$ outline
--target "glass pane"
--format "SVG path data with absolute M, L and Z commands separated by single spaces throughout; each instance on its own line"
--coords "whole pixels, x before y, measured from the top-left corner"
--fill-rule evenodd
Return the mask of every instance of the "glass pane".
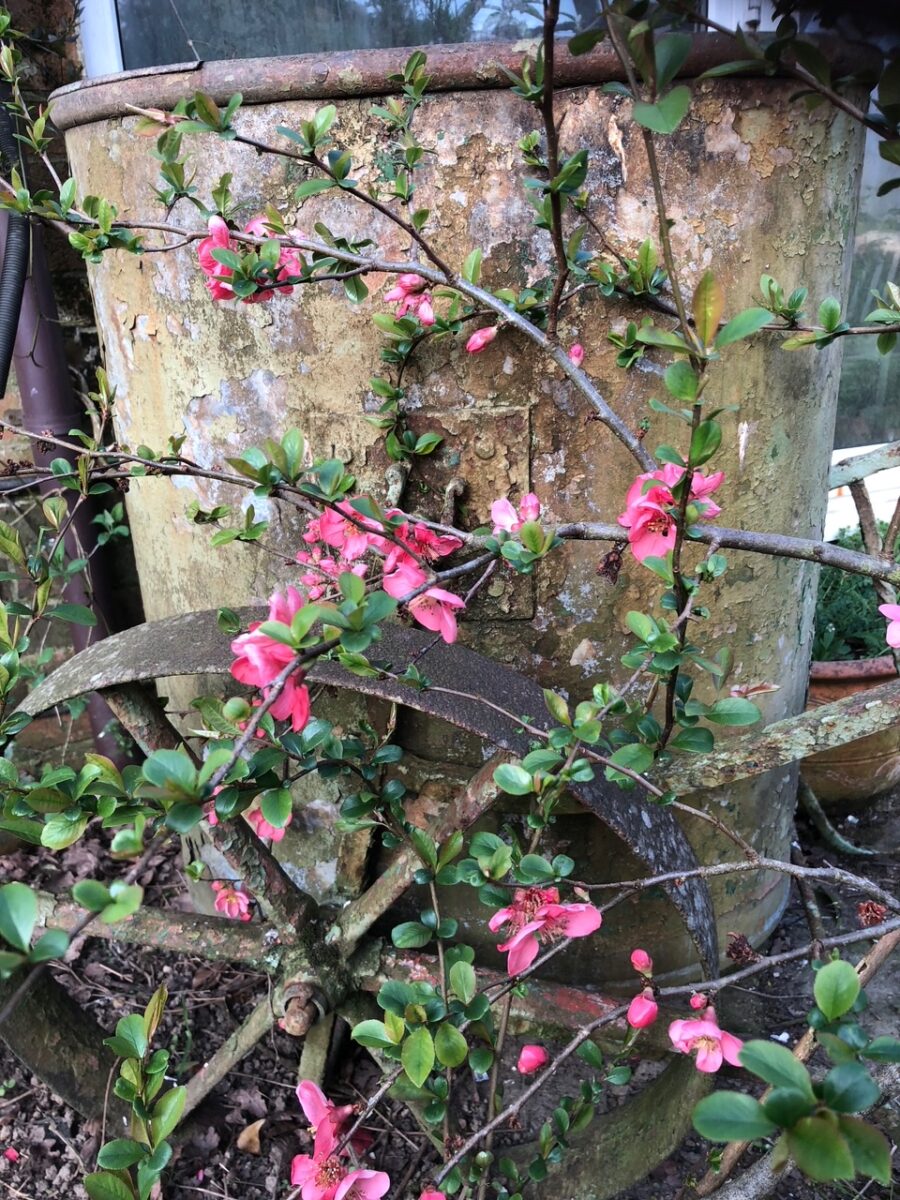
M 423 45 L 476 40 L 509 40 L 536 33 L 535 3 L 525 0 L 261 0 L 248 5 L 247 0 L 117 0 L 125 70 L 202 59 L 206 60 L 276 56 L 349 49 Z M 588 24 L 597 14 L 596 0 L 567 0 L 567 28 Z
M 864 317 L 877 306 L 873 291 L 884 295 L 886 282 L 900 283 L 900 188 L 880 198 L 876 194 L 878 186 L 900 174 L 897 167 L 881 158 L 878 151 L 879 138 L 870 131 L 867 141 L 846 318 L 854 324 L 862 324 Z M 835 449 L 872 445 L 900 439 L 900 349 L 885 356 L 878 354 L 875 336 L 857 336 L 844 339 L 843 358 L 835 439 Z

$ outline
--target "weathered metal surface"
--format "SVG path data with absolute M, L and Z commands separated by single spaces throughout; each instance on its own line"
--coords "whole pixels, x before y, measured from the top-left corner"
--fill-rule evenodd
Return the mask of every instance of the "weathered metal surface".
M 58 89 L 52 95 L 54 124 L 61 129 L 128 114 L 128 105 L 170 108 L 186 94 L 201 90 L 223 105 L 238 90 L 248 105 L 290 100 L 383 95 L 401 90 L 386 78 L 419 46 L 226 61 L 197 62 L 142 69 L 80 81 Z M 500 67 L 517 71 L 526 52 L 534 53 L 536 42 L 524 40 L 511 43 L 462 43 L 427 47 L 431 92 L 509 87 L 509 80 Z M 602 44 L 590 53 L 573 58 L 562 45 L 557 52 L 557 85 L 568 87 L 605 82 L 622 77 L 620 65 L 608 42 Z M 693 77 L 719 64 L 742 57 L 733 38 L 714 33 L 697 35 L 680 75 Z M 835 75 L 858 69 L 872 59 L 835 37 L 824 37 L 819 42 L 832 61 Z
M 336 283 L 256 306 L 216 306 L 203 287 L 192 248 L 170 254 L 108 258 L 93 271 L 92 283 L 110 376 L 118 389 L 118 435 L 129 444 L 163 445 L 171 433 L 186 433 L 184 452 L 205 466 L 295 424 L 307 435 L 314 455 L 338 454 L 365 489 L 384 496 L 388 460 L 365 415 L 378 405 L 367 384 L 377 367 L 380 338 L 369 319 L 388 280 L 370 275 L 371 300 L 351 310 Z M 688 288 L 711 266 L 726 286 L 729 314 L 753 301 L 763 267 L 789 287 L 807 282 L 816 294 L 842 293 L 861 149 L 860 133 L 843 115 L 821 107 L 811 115 L 792 105 L 790 81 L 696 80 L 691 112 L 676 135 L 659 143 L 674 242 Z M 554 521 L 614 521 L 636 467 L 627 452 L 596 422 L 560 373 L 542 363 L 518 335 L 504 334 L 478 357 L 445 340 L 424 347 L 404 377 L 408 423 L 418 432 L 438 427 L 446 441 L 411 477 L 404 503 L 435 517 L 450 479 L 464 478 L 468 490 L 458 510 L 468 528 L 484 521 L 495 496 L 536 490 Z M 436 50 L 433 59 L 442 86 L 476 89 L 434 93 L 416 113 L 417 134 L 434 151 L 421 175 L 417 203 L 431 210 L 436 248 L 457 266 L 474 245 L 483 246 L 487 286 L 523 284 L 546 271 L 548 240 L 531 225 L 515 144 L 533 125 L 533 111 L 496 84 L 496 48 Z M 816 354 L 783 355 L 770 337 L 730 351 L 727 366 L 711 372 L 709 402 L 742 405 L 726 435 L 724 519 L 734 525 L 816 537 L 823 521 L 840 345 Z M 498 572 L 461 628 L 468 643 L 579 700 L 602 675 L 621 680 L 626 612 L 647 602 L 647 572 L 628 560 L 615 590 L 596 577 L 597 546 L 570 543 L 527 581 Z M 99 119 L 104 111 L 120 113 L 124 88 L 138 104 L 163 105 L 202 83 L 219 96 L 240 88 L 248 99 L 266 94 L 271 70 L 284 99 L 245 107 L 238 119 L 242 133 L 269 141 L 277 124 L 295 127 L 316 109 L 304 63 L 204 65 L 197 71 L 132 79 L 83 90 L 97 101 L 112 86 L 113 108 L 95 107 L 67 132 L 67 148 L 83 190 L 110 197 L 130 219 L 158 219 L 153 193 L 158 166 L 128 118 Z M 207 606 L 261 600 L 279 580 L 270 555 L 234 545 L 207 556 L 183 511 L 187 504 L 248 503 L 220 485 L 204 481 L 163 486 L 151 479 L 135 481 L 128 503 L 150 619 Z M 766 720 L 777 720 L 803 707 L 816 567 L 736 552 L 714 598 L 709 647 L 733 646 L 737 682 L 779 681 L 782 689 L 761 699 Z M 615 245 L 630 253 L 657 229 L 644 149 L 625 100 L 580 85 L 563 94 L 565 149 L 589 148 L 591 213 Z M 378 216 L 347 198 L 310 200 L 294 215 L 290 198 L 305 169 L 260 157 L 249 147 L 201 136 L 191 141 L 200 191 L 230 170 L 235 194 L 246 199 L 246 216 L 272 198 L 305 230 L 320 218 L 345 237 L 372 236 L 385 254 L 403 258 L 406 240 Z M 584 292 L 566 306 L 562 337 L 586 344 L 586 365 L 616 411 L 634 429 L 661 387 L 662 360 L 651 354 L 628 374 L 618 371 L 604 332 L 640 315 L 634 305 Z M 450 796 L 483 761 L 481 746 L 404 709 L 396 733 L 409 752 L 404 779 L 435 797 Z M 767 855 L 787 854 L 796 775 L 784 767 L 756 784 L 736 786 L 707 802 Z M 339 59 L 327 64 L 316 96 L 333 95 L 339 111 L 333 133 L 353 153 L 353 175 L 364 188 L 373 182 L 383 133 L 352 88 L 372 89 L 386 60 L 358 55 L 355 70 L 371 70 L 368 82 L 337 81 Z M 787 892 L 783 880 L 746 879 L 717 888 L 716 903 L 723 925 L 759 940 L 773 926 Z M 628 961 L 603 956 L 611 946 L 630 947 L 661 915 L 650 902 L 617 910 L 602 952 L 572 967 L 615 975 Z M 593 858 L 592 873 L 634 869 L 619 845 L 567 816 L 553 829 L 553 853 L 568 840 Z M 269 541 L 291 559 L 299 538 L 293 516 L 275 515 Z M 700 859 L 713 862 L 722 852 L 719 835 L 690 830 Z M 691 953 L 676 929 L 659 927 L 670 966 Z M 678 440 L 682 431 L 655 414 L 647 445 Z M 601 70 L 604 52 L 562 68 Z M 194 213 L 182 203 L 171 219 L 194 225 Z M 468 85 L 448 67 L 463 58 Z M 165 684 L 182 708 L 187 691 Z

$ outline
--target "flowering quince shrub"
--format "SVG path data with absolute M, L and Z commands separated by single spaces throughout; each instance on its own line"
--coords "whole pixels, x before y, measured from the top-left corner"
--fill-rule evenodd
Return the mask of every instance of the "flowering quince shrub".
M 605 937 L 596 890 L 619 886 L 581 877 L 580 863 L 543 845 L 568 789 L 600 777 L 633 794 L 634 805 L 678 802 L 664 780 L 675 755 L 711 752 L 717 728 L 752 726 L 761 716 L 752 698 L 778 685 L 741 681 L 723 696 L 731 655 L 705 651 L 702 632 L 732 545 L 828 561 L 829 548 L 721 527 L 734 484 L 713 462 L 730 427 L 727 415 L 706 406 L 704 390 L 730 348 L 766 329 L 793 350 L 859 334 L 828 299 L 805 325 L 806 288 L 789 294 L 768 274 L 760 278 L 761 303 L 724 319 L 726 295 L 712 270 L 687 294 L 668 234 L 669 222 L 661 199 L 659 247 L 647 238 L 633 256 L 590 249 L 586 150 L 564 147 L 565 121 L 554 115 L 552 38 L 560 14 L 555 0 L 544 0 L 542 53 L 524 62 L 512 88 L 544 127 L 518 143 L 537 226 L 548 234 L 553 266 L 523 289 L 481 287 L 482 250 L 473 248 L 459 268 L 445 263 L 429 239 L 429 210 L 417 207 L 417 173 L 433 149 L 419 144 L 412 119 L 427 95 L 427 57 L 416 51 L 394 79 L 401 93 L 372 109 L 390 137 L 371 191 L 357 187 L 331 104 L 266 146 L 241 134 L 240 95 L 221 108 L 201 91 L 169 112 L 144 110 L 143 129 L 155 136 L 165 214 L 200 211 L 199 228 L 156 223 L 156 231 L 190 244 L 211 304 L 292 304 L 303 288 L 337 280 L 352 304 L 365 299 L 370 272 L 392 277 L 373 320 L 384 339 L 371 419 L 400 482 L 384 500 L 368 493 L 337 459 L 316 459 L 298 429 L 243 450 L 207 475 L 293 513 L 289 565 L 262 618 L 244 627 L 236 613 L 221 608 L 217 622 L 231 649 L 230 676 L 246 695 L 197 697 L 183 748 L 155 750 L 123 771 L 100 753 L 29 779 L 4 755 L 1 829 L 54 851 L 74 845 L 92 822 L 111 835 L 111 853 L 130 864 L 117 880 L 79 879 L 71 895 L 85 913 L 76 929 L 142 918 L 141 869 L 162 838 L 201 831 L 220 849 L 232 873 L 215 879 L 201 860 L 187 864 L 188 876 L 211 885 L 217 939 L 263 931 L 261 965 L 274 976 L 270 1016 L 296 1037 L 360 986 L 355 945 L 376 918 L 353 902 L 329 924 L 299 887 L 291 891 L 272 854 L 294 819 L 293 782 L 314 773 L 340 787 L 340 828 L 371 831 L 428 899 L 389 932 L 402 969 L 380 975 L 371 1016 L 354 1024 L 351 1037 L 383 1065 L 386 1084 L 366 1103 L 337 1106 L 314 1080 L 301 1081 L 296 1097 L 309 1128 L 308 1150 L 292 1157 L 288 1182 L 300 1200 L 377 1200 L 400 1189 L 375 1160 L 364 1121 L 391 1084 L 414 1107 L 429 1142 L 420 1171 L 405 1185 L 412 1200 L 518 1200 L 560 1163 L 611 1088 L 624 1085 L 653 1037 L 705 1074 L 737 1069 L 746 1090 L 713 1093 L 695 1108 L 694 1126 L 711 1141 L 769 1139 L 776 1167 L 790 1159 L 813 1180 L 890 1179 L 889 1143 L 864 1114 L 880 1099 L 875 1066 L 900 1061 L 897 1039 L 869 1036 L 859 1021 L 866 1003 L 857 969 L 836 956 L 850 938 L 820 939 L 796 954 L 813 962 L 811 1029 L 832 1066 L 811 1072 L 796 1054 L 762 1036 L 745 1040 L 721 1026 L 715 1001 L 728 979 L 669 986 L 654 975 L 653 948 L 632 950 L 633 982 L 620 1004 L 576 1028 L 562 1050 L 509 1035 L 512 996 L 527 1004 L 532 976 L 574 941 Z M 627 684 L 599 678 L 581 698 L 545 689 L 546 724 L 493 707 L 531 739 L 529 751 L 492 769 L 493 787 L 526 805 L 521 829 L 466 833 L 461 822 L 438 835 L 414 822 L 399 746 L 364 720 L 343 727 L 322 716 L 309 679 L 316 664 L 332 663 L 360 681 L 406 686 L 410 695 L 433 690 L 428 654 L 457 642 L 471 602 L 497 570 L 528 576 L 582 527 L 553 524 L 547 494 L 499 496 L 465 528 L 428 519 L 403 503 L 404 483 L 443 438 L 406 427 L 403 373 L 424 340 L 455 340 L 468 355 L 489 354 L 513 332 L 531 342 L 576 388 L 636 459 L 617 525 L 597 535 L 615 543 L 599 569 L 614 584 L 625 551 L 639 564 L 648 599 L 628 615 Z M 85 565 L 66 558 L 65 529 L 81 500 L 140 476 L 197 474 L 174 435 L 164 449 L 109 447 L 114 393 L 102 371 L 90 400 L 94 429 L 48 469 L 58 491 L 41 502 L 43 524 L 33 544 L 0 521 L 0 548 L 13 579 L 34 598 L 0 607 L 0 737 L 8 744 L 29 720 L 14 708 L 13 694 L 43 663 L 29 661 L 47 619 L 91 622 L 92 613 L 64 601 L 60 588 Z M 168 1138 L 210 1087 L 203 1076 L 168 1088 L 169 1051 L 151 1048 L 167 999 L 161 988 L 144 1013 L 122 1018 L 108 1044 L 121 1063 L 115 1093 L 133 1112 L 127 1135 L 106 1142 L 84 1184 L 92 1200 L 149 1200 L 173 1156 Z M 335 193 L 375 207 L 402 231 L 411 252 L 386 264 L 371 241 L 351 242 L 319 221 L 308 239 L 272 204 L 253 215 L 225 174 L 207 198 L 194 189 L 184 140 L 200 136 L 242 141 L 308 168 L 293 201 Z M 677 445 L 644 446 L 649 420 L 632 432 L 609 409 L 584 367 L 595 331 L 559 333 L 567 299 L 586 287 L 655 312 L 606 335 L 624 372 L 649 355 L 667 397 L 651 402 L 684 432 Z M 691 46 L 685 33 L 660 31 L 665 5 L 640 21 L 622 5 L 587 38 L 610 37 L 645 144 L 676 130 L 691 106 L 690 87 L 672 83 Z M 108 200 L 80 195 L 74 179 L 34 195 L 14 172 L 0 201 L 12 213 L 70 228 L 70 243 L 93 263 L 112 249 L 140 253 L 150 232 L 121 222 Z M 0 885 L 0 978 L 29 977 L 69 949 L 68 931 L 39 928 L 37 895 L 23 883 Z M 588 1073 L 572 1095 L 561 1095 L 527 1160 L 495 1155 L 493 1137 L 553 1078 L 562 1087 L 568 1058 L 577 1053 Z M 17 38 L 0 9 L 0 63 L 27 148 L 47 162 L 48 124 L 23 98 Z M 443 902 L 449 888 L 472 888 L 506 974 L 488 973 Z M 206 512 L 193 503 L 187 514 L 199 526 L 213 526 L 212 544 L 266 543 L 270 523 L 249 504 L 237 525 L 227 504 Z M 850 878 L 867 897 L 859 919 L 872 937 L 889 937 L 900 925 L 900 900 L 864 879 Z M 866 326 L 887 354 L 900 331 L 900 289 L 890 283 Z M 381 653 L 388 623 L 401 621 L 431 635 L 408 662 Z M 788 18 L 775 42 L 757 45 L 760 61 L 797 70 L 796 28 Z M 763 867 L 802 877 L 804 868 L 766 861 L 725 828 L 746 857 L 685 875 Z M 875 551 L 831 559 L 890 585 L 900 572 Z M 458 1101 L 476 1088 L 485 1120 L 467 1137 L 457 1124 Z M 900 104 L 882 102 L 888 161 L 898 161 Z M 900 650 L 900 605 L 884 602 L 887 645 Z M 666 882 L 665 876 L 623 884 L 620 898 Z M 506 1101 L 504 1071 L 521 1075 L 519 1097 Z M 703 676 L 719 698 L 701 701 L 694 689 Z M 839 885 L 846 873 L 812 872 Z M 740 977 L 767 969 L 761 956 Z M 804 87 L 822 82 L 802 66 Z

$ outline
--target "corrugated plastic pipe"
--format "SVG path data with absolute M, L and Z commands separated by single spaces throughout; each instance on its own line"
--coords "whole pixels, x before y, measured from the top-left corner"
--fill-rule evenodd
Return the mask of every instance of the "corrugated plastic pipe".
M 3 262 L 0 271 L 0 377 L 5 395 L 11 361 L 14 365 L 25 427 L 32 433 L 67 438 L 71 430 L 85 426 L 85 411 L 76 398 L 70 381 L 63 340 L 44 247 L 42 229 L 18 213 L 2 213 Z M 113 580 L 102 548 L 95 553 L 97 528 L 91 521 L 101 509 L 95 499 L 89 499 L 81 504 L 64 541 L 67 558 L 90 556 L 90 587 L 84 572 L 74 575 L 65 588 L 65 601 L 89 607 L 97 617 L 97 626 L 70 625 L 75 651 L 79 651 L 112 631 L 115 611 Z M 87 709 L 97 749 L 121 765 L 131 760 L 122 750 L 116 738 L 105 730 L 114 717 L 99 695 L 92 695 Z M 5 166 L 18 160 L 18 145 L 12 135 L 12 119 L 8 109 L 0 103 L 0 144 Z M 47 466 L 53 458 L 75 458 L 55 446 L 45 450 L 33 442 L 33 457 L 38 466 Z M 46 483 L 41 490 L 55 491 L 53 483 Z

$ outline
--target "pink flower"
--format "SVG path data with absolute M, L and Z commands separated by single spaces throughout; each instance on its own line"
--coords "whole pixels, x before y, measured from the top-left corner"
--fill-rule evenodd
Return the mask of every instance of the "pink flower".
M 383 540 L 380 533 L 381 526 L 358 513 L 348 501 L 340 501 L 335 508 L 327 508 L 318 519 L 319 536 L 326 544 L 338 550 L 346 560 L 352 561 L 362 556 L 374 545 L 379 545 Z
M 648 953 L 641 949 L 635 949 L 631 954 L 630 959 L 632 967 L 640 974 L 648 977 L 652 976 L 653 968 L 652 960 Z
M 289 814 L 288 818 L 284 827 L 277 827 L 272 825 L 264 818 L 261 808 L 253 806 L 243 814 L 245 819 L 251 826 L 258 837 L 269 839 L 275 844 L 284 838 L 286 827 L 291 824 L 293 813 Z
M 635 557 L 642 562 L 649 556 L 664 558 L 674 545 L 676 524 L 673 512 L 675 502 L 672 491 L 684 474 L 684 467 L 667 463 L 660 469 L 637 476 L 626 495 L 625 510 L 618 518 L 618 523 L 628 529 L 628 539 Z M 692 477 L 690 502 L 697 511 L 697 519 L 706 520 L 714 519 L 721 511 L 720 507 L 706 498 L 723 483 L 724 472 L 717 472 L 707 477 L 697 470 Z
M 421 558 L 429 562 L 433 562 L 452 553 L 463 545 L 461 539 L 451 535 L 438 535 L 424 524 L 418 523 L 410 529 L 406 528 L 396 532 L 396 536 Z M 389 558 L 396 553 L 403 553 L 396 547 L 392 547 L 389 553 Z
M 409 612 L 417 622 L 427 629 L 439 633 L 444 641 L 449 644 L 455 642 L 458 632 L 454 609 L 463 609 L 466 605 L 461 598 L 441 588 L 433 587 L 411 600 L 408 605 Z
M 301 1187 L 302 1200 L 380 1200 L 390 1188 L 390 1178 L 386 1173 L 362 1169 L 358 1169 L 348 1172 L 337 1156 L 331 1155 L 320 1157 L 315 1154 L 294 1156 L 291 1168 L 291 1185 Z
M 512 977 L 527 969 L 537 956 L 541 941 L 552 942 L 564 937 L 571 938 L 587 936 L 597 930 L 602 922 L 601 913 L 592 905 L 583 903 L 559 904 L 557 889 L 528 888 L 515 890 L 514 904 L 495 913 L 488 925 L 493 932 L 506 925 L 511 936 L 507 942 L 497 946 L 498 951 L 508 954 L 508 972 Z
M 495 537 L 501 532 L 506 532 L 512 534 L 518 532 L 526 522 L 535 521 L 539 519 L 541 512 L 541 504 L 537 496 L 533 493 L 529 493 L 521 498 L 517 511 L 507 498 L 501 498 L 493 502 L 491 506 L 491 519 L 493 523 L 493 533 Z
M 431 293 L 427 292 L 428 282 L 416 273 L 405 273 L 398 277 L 395 287 L 385 294 L 384 299 L 386 303 L 397 303 L 396 316 L 401 319 L 408 312 L 416 313 L 422 326 L 432 326 L 435 322 Z
M 575 343 L 570 348 L 568 352 L 568 357 L 576 367 L 580 367 L 583 362 L 585 354 L 583 346 L 579 343 Z
M 517 1064 L 517 1071 L 523 1075 L 532 1074 L 546 1066 L 549 1061 L 548 1052 L 541 1046 L 535 1044 L 523 1045 Z
M 427 1190 L 420 1195 L 420 1200 L 448 1200 L 443 1192 L 434 1190 Z
M 740 1066 L 739 1054 L 744 1043 L 732 1034 L 722 1031 L 719 1027 L 714 1009 L 710 1006 L 706 1008 L 701 1018 L 673 1021 L 669 1027 L 669 1036 L 675 1049 L 683 1053 L 696 1053 L 696 1067 L 703 1073 L 714 1073 L 721 1067 L 723 1060 L 734 1066 Z
M 498 331 L 498 326 L 489 326 L 478 330 L 469 337 L 465 347 L 466 351 L 471 354 L 479 353 L 496 338 Z
M 626 1017 L 627 1023 L 634 1029 L 646 1028 L 656 1020 L 658 1015 L 658 1005 L 655 1000 L 652 989 L 648 987 L 632 999 Z
M 245 922 L 251 919 L 249 908 L 252 898 L 250 894 L 243 890 L 243 884 L 232 884 L 217 880 L 212 883 L 212 888 L 216 893 L 214 904 L 215 910 L 232 919 L 237 919 Z
M 879 605 L 879 612 L 888 619 L 889 622 L 886 633 L 886 638 L 887 644 L 893 648 L 900 648 L 900 605 L 890 604 Z
M 385 574 L 382 582 L 383 590 L 395 599 L 402 600 L 426 582 L 427 574 L 408 556 L 402 556 L 401 560 L 394 559 L 396 564 L 394 569 L 387 573 L 391 563 L 390 557 L 385 564 Z
M 304 1114 L 309 1122 L 314 1137 L 318 1138 L 320 1131 L 324 1134 L 324 1141 L 330 1136 L 334 1145 L 343 1126 L 354 1111 L 354 1105 L 337 1106 L 325 1096 L 321 1089 L 313 1081 L 303 1080 L 297 1088 L 296 1094 Z
M 10 1147 L 3 1151 L 3 1157 L 13 1164 L 18 1161 L 20 1157 L 19 1153 L 14 1147 Z
M 232 268 L 218 262 L 213 256 L 214 249 L 227 249 L 238 253 L 243 247 L 232 239 L 228 225 L 221 216 L 215 215 L 208 222 L 209 236 L 198 243 L 198 257 L 201 270 L 207 277 L 206 285 L 215 300 L 229 300 L 234 298 L 234 291 L 230 281 L 233 276 Z M 281 247 L 274 280 L 264 278 L 261 282 L 270 283 L 285 280 L 302 273 L 302 262 L 297 251 L 289 247 Z M 294 289 L 291 284 L 278 287 L 267 287 L 247 297 L 242 297 L 243 303 L 254 303 L 265 302 L 273 298 L 275 290 L 289 295 Z M 254 236 L 268 238 L 271 233 L 263 216 L 255 216 L 245 227 L 245 232 Z
M 292 648 L 271 638 L 260 631 L 260 621 L 251 625 L 248 633 L 241 635 L 231 643 L 232 652 L 237 656 L 230 669 L 232 676 L 239 681 L 262 690 L 264 695 L 274 680 L 295 655 Z M 281 693 L 269 710 L 276 720 L 290 720 L 295 733 L 301 731 L 309 721 L 310 709 L 308 689 L 303 685 L 303 672 L 298 670 L 287 681 Z M 289 587 L 285 594 L 274 592 L 269 601 L 269 620 L 290 625 L 295 614 L 306 605 L 306 598 L 295 588 Z
M 706 1008 L 708 1004 L 708 1000 L 704 993 L 698 993 L 691 996 L 689 1001 L 689 1005 L 692 1010 L 697 1011 Z

